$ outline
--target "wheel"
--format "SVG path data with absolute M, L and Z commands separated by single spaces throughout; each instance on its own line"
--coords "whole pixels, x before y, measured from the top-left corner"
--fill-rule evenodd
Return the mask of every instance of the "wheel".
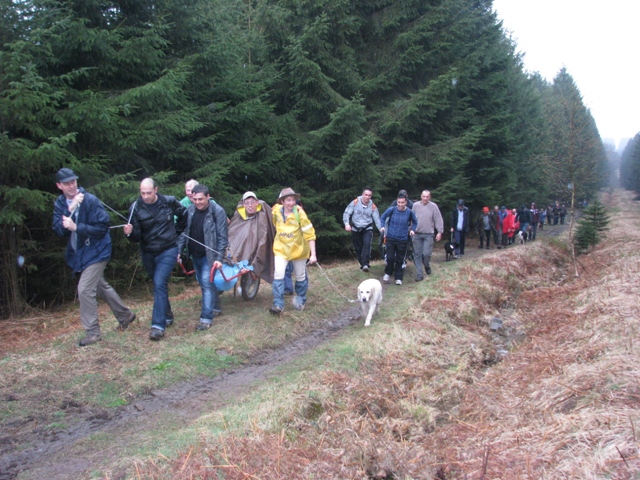
M 241 284 L 242 290 L 241 294 L 243 299 L 247 301 L 252 300 L 255 298 L 258 292 L 260 284 L 260 277 L 252 272 L 248 272 L 241 277 Z

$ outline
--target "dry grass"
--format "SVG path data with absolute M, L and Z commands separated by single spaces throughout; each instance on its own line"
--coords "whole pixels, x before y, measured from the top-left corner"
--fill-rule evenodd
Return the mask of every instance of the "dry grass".
M 567 252 L 538 243 L 491 255 L 455 271 L 455 287 L 439 288 L 395 322 L 378 326 L 354 344 L 362 359 L 358 372 L 342 371 L 338 365 L 310 377 L 305 387 L 315 395 L 297 394 L 295 407 L 283 416 L 280 429 L 263 430 L 255 422 L 243 432 L 232 430 L 221 436 L 203 435 L 189 451 L 172 460 L 145 462 L 135 466 L 140 478 L 186 478 L 269 479 L 297 478 L 348 479 L 442 479 L 639 478 L 640 394 L 639 350 L 636 339 L 639 326 L 640 210 L 627 193 L 619 192 L 604 200 L 622 212 L 614 218 L 607 241 L 589 256 L 580 258 L 580 277 L 565 277 Z M 488 356 L 495 355 L 495 345 L 486 333 L 489 319 L 502 314 L 506 325 L 526 331 L 526 339 L 501 362 L 487 369 Z

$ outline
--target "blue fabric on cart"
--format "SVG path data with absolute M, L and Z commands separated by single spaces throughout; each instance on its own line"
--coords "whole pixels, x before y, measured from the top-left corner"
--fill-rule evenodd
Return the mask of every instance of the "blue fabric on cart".
M 254 267 L 250 265 L 246 259 L 235 264 L 231 265 L 223 263 L 222 272 L 218 269 L 216 270 L 214 280 L 216 288 L 220 291 L 226 291 L 232 289 L 240 277 L 235 278 L 226 282 L 222 275 L 223 272 L 226 278 L 230 278 L 238 274 L 243 269 L 253 271 Z

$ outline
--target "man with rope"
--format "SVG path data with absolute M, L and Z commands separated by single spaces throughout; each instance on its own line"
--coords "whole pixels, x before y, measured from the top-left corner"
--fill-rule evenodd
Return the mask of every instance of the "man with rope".
M 53 229 L 57 235 L 69 239 L 65 256 L 68 264 L 74 272 L 80 274 L 77 290 L 80 307 L 80 319 L 87 335 L 79 341 L 79 346 L 87 346 L 101 341 L 101 332 L 98 317 L 97 296 L 102 297 L 109 306 L 119 323 L 120 330 L 125 330 L 136 317 L 122 302 L 117 293 L 104 278 L 104 270 L 111 256 L 112 246 L 109 230 L 109 216 L 98 198 L 77 186 L 78 177 L 70 168 L 62 168 L 57 173 L 57 187 L 63 192 L 54 203 Z
M 153 341 L 158 341 L 164 337 L 165 329 L 173 323 L 173 315 L 168 295 L 168 284 L 170 276 L 178 256 L 178 238 L 185 228 L 187 223 L 187 211 L 175 197 L 158 194 L 158 188 L 154 180 L 146 177 L 140 184 L 140 198 L 130 206 L 130 222 L 124 226 L 124 232 L 132 242 L 139 242 L 142 261 L 148 275 L 153 279 L 154 289 L 154 301 L 152 315 L 152 323 L 149 338 Z M 178 218 L 174 224 L 174 217 Z
M 218 269 L 222 268 L 222 261 L 228 245 L 227 217 L 224 209 L 210 199 L 209 189 L 205 185 L 199 184 L 193 188 L 191 200 L 193 204 L 187 209 L 187 227 L 180 237 L 177 251 L 182 252 L 186 246 L 188 256 L 191 256 L 202 293 L 202 305 L 199 323 L 195 326 L 196 331 L 208 330 L 212 325 L 214 317 L 221 314 L 221 304 L 218 290 L 214 282 L 210 277 L 210 272 L 214 266 Z

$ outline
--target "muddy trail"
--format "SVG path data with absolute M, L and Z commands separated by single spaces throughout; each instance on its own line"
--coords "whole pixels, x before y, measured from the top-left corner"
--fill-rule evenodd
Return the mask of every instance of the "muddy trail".
M 53 431 L 32 426 L 27 418 L 23 425 L 15 425 L 12 432 L 6 431 L 0 441 L 2 452 L 0 459 L 0 479 L 12 479 L 22 472 L 30 471 L 28 476 L 51 479 L 81 478 L 83 472 L 90 471 L 95 464 L 107 462 L 109 457 L 116 458 L 128 443 L 137 441 L 136 432 L 144 431 L 147 426 L 156 424 L 159 416 L 165 416 L 169 408 L 173 419 L 185 424 L 206 412 L 230 404 L 234 399 L 247 392 L 253 384 L 266 379 L 280 367 L 303 355 L 340 334 L 344 329 L 358 321 L 359 307 L 353 307 L 342 312 L 318 328 L 276 350 L 263 352 L 252 358 L 244 366 L 228 371 L 214 378 L 205 378 L 179 383 L 169 388 L 152 392 L 130 404 L 114 409 L 88 410 L 72 404 L 67 409 L 73 416 L 70 427 L 63 430 Z M 78 443 L 97 432 L 105 432 L 119 439 L 117 447 L 97 452 L 85 451 Z
M 185 425 L 209 411 L 214 411 L 231 404 L 238 398 L 251 391 L 252 386 L 267 379 L 279 369 L 323 344 L 338 337 L 345 329 L 359 322 L 360 307 L 352 306 L 323 321 L 322 325 L 275 350 L 264 351 L 248 359 L 244 365 L 227 371 L 214 378 L 203 378 L 182 382 L 165 389 L 153 391 L 124 406 L 115 408 L 91 409 L 72 402 L 64 406 L 69 426 L 63 429 L 52 429 L 38 424 L 37 419 L 28 417 L 9 425 L 0 435 L 0 480 L 13 479 L 19 477 L 57 479 L 81 478 L 99 466 L 111 463 L 139 441 L 142 433 L 161 422 L 170 413 L 172 421 Z M 468 238 L 464 258 L 454 262 L 466 262 L 497 251 L 492 245 L 491 250 L 479 249 L 476 238 Z M 116 439 L 107 448 L 92 446 L 89 438 L 99 433 Z M 539 237 L 558 236 L 569 227 L 557 225 L 538 232 Z M 436 269 L 444 264 L 444 253 L 438 244 L 432 261 Z M 413 266 L 404 277 L 413 284 Z M 113 478 L 125 478 L 125 471 Z

